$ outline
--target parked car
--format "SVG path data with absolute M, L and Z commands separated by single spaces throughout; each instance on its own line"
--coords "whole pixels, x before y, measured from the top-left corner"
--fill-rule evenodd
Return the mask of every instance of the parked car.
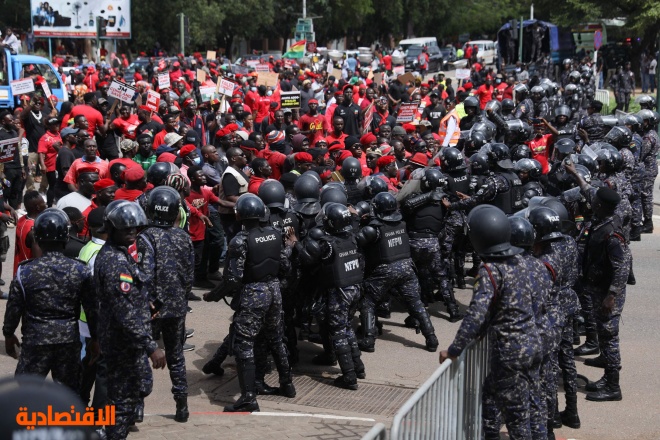
M 452 65 L 448 63 L 452 63 L 457 60 L 456 50 L 452 45 L 448 45 L 440 48 L 440 50 L 443 60 L 443 65 L 442 69 L 445 70 L 452 66 Z
M 443 57 L 440 49 L 436 46 L 427 46 L 427 53 L 429 56 L 429 63 L 427 71 L 434 72 L 442 69 L 443 63 Z M 405 63 L 405 71 L 418 71 L 418 57 L 422 51 L 422 46 L 414 45 L 408 48 L 406 52 Z

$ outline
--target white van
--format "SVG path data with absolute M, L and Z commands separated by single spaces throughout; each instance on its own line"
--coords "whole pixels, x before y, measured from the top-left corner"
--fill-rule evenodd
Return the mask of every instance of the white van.
M 409 47 L 413 45 L 424 46 L 428 47 L 429 46 L 433 46 L 437 47 L 438 45 L 436 37 L 422 37 L 418 38 L 414 38 L 401 40 L 398 45 L 402 48 L 402 52 L 406 52 Z
M 463 50 L 465 51 L 468 46 L 472 46 L 476 45 L 478 47 L 478 51 L 477 56 L 479 60 L 483 60 L 483 65 L 489 65 L 494 64 L 495 60 L 497 56 L 497 42 L 492 41 L 488 40 L 475 40 L 473 41 L 469 41 L 464 45 Z

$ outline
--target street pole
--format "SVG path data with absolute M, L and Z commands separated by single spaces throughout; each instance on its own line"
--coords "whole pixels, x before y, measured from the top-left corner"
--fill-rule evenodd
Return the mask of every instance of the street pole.
M 49 55 L 49 59 L 51 60 L 51 63 L 53 58 L 52 53 L 52 38 L 48 38 Z
M 303 0 L 302 13 L 302 17 L 303 19 L 306 18 L 306 0 Z
M 533 20 L 534 18 L 534 5 L 532 2 L 530 9 L 530 20 Z
M 523 23 L 524 19 L 521 15 L 519 26 L 520 26 L 519 31 L 519 60 L 522 64 L 523 60 Z
M 180 52 L 185 55 L 184 47 L 185 47 L 184 25 L 184 18 L 185 16 L 183 13 L 179 14 L 180 20 Z

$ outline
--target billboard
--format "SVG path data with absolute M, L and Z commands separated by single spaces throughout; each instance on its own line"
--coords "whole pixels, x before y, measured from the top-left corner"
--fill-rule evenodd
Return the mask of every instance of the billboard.
M 33 30 L 36 37 L 90 38 L 96 38 L 96 17 L 101 16 L 105 20 L 107 32 L 105 38 L 111 39 L 116 38 L 131 38 L 131 29 L 130 0 L 75 0 L 71 1 L 63 0 L 55 0 L 45 1 L 31 0 L 31 17 Z

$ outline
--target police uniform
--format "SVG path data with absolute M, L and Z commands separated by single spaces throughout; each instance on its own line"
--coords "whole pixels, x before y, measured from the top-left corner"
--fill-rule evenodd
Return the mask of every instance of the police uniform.
M 522 182 L 518 176 L 512 171 L 500 169 L 486 179 L 483 186 L 472 197 L 452 203 L 451 210 L 469 210 L 481 203 L 489 203 L 501 209 L 505 214 L 510 215 L 522 209 Z
M 653 129 L 648 129 L 642 136 L 642 145 L 640 161 L 645 165 L 645 176 L 643 185 L 643 189 L 641 193 L 641 199 L 645 229 L 649 224 L 651 232 L 653 229 L 652 221 L 653 211 L 653 186 L 658 173 L 657 158 L 658 151 L 660 150 L 660 141 L 657 132 Z
M 441 246 L 443 259 L 447 261 L 450 274 L 459 288 L 465 288 L 464 273 L 465 252 L 467 237 L 465 231 L 466 220 L 465 215 L 462 211 L 453 211 L 448 214 L 446 221 L 445 234 Z M 450 201 L 458 201 L 457 192 L 469 195 L 473 193 L 470 186 L 470 177 L 466 169 L 454 171 L 449 171 L 445 173 L 448 182 L 446 190 Z
M 142 276 L 135 261 L 126 248 L 107 241 L 97 255 L 94 270 L 94 275 L 100 310 L 104 311 L 99 315 L 99 339 L 107 364 L 108 404 L 115 405 L 116 425 L 105 428 L 109 439 L 124 439 L 127 435 L 129 426 L 133 423 L 137 405 L 152 392 L 153 378 L 148 358 L 158 347 L 152 337 L 150 321 L 151 317 L 147 293 L 143 286 Z
M 172 227 L 167 228 L 152 226 L 142 231 L 137 238 L 138 263 L 144 279 L 144 287 L 148 295 L 150 303 L 155 305 L 153 312 L 158 312 L 158 317 L 151 323 L 162 333 L 167 365 L 172 383 L 172 392 L 175 398 L 188 395 L 183 344 L 185 340 L 185 319 L 187 312 L 187 304 L 186 295 L 192 288 L 194 268 L 194 251 L 189 234 L 181 229 Z
M 78 322 L 81 303 L 87 313 L 92 337 L 96 337 L 96 321 L 97 309 L 95 301 L 92 275 L 88 267 L 82 262 L 65 257 L 61 252 L 47 252 L 42 257 L 24 261 L 18 267 L 15 278 L 11 284 L 4 318 L 3 333 L 5 337 L 12 336 L 22 319 L 22 348 L 15 374 L 34 374 L 46 377 L 50 371 L 54 380 L 67 386 L 78 394 L 81 376 L 80 361 L 81 346 Z

